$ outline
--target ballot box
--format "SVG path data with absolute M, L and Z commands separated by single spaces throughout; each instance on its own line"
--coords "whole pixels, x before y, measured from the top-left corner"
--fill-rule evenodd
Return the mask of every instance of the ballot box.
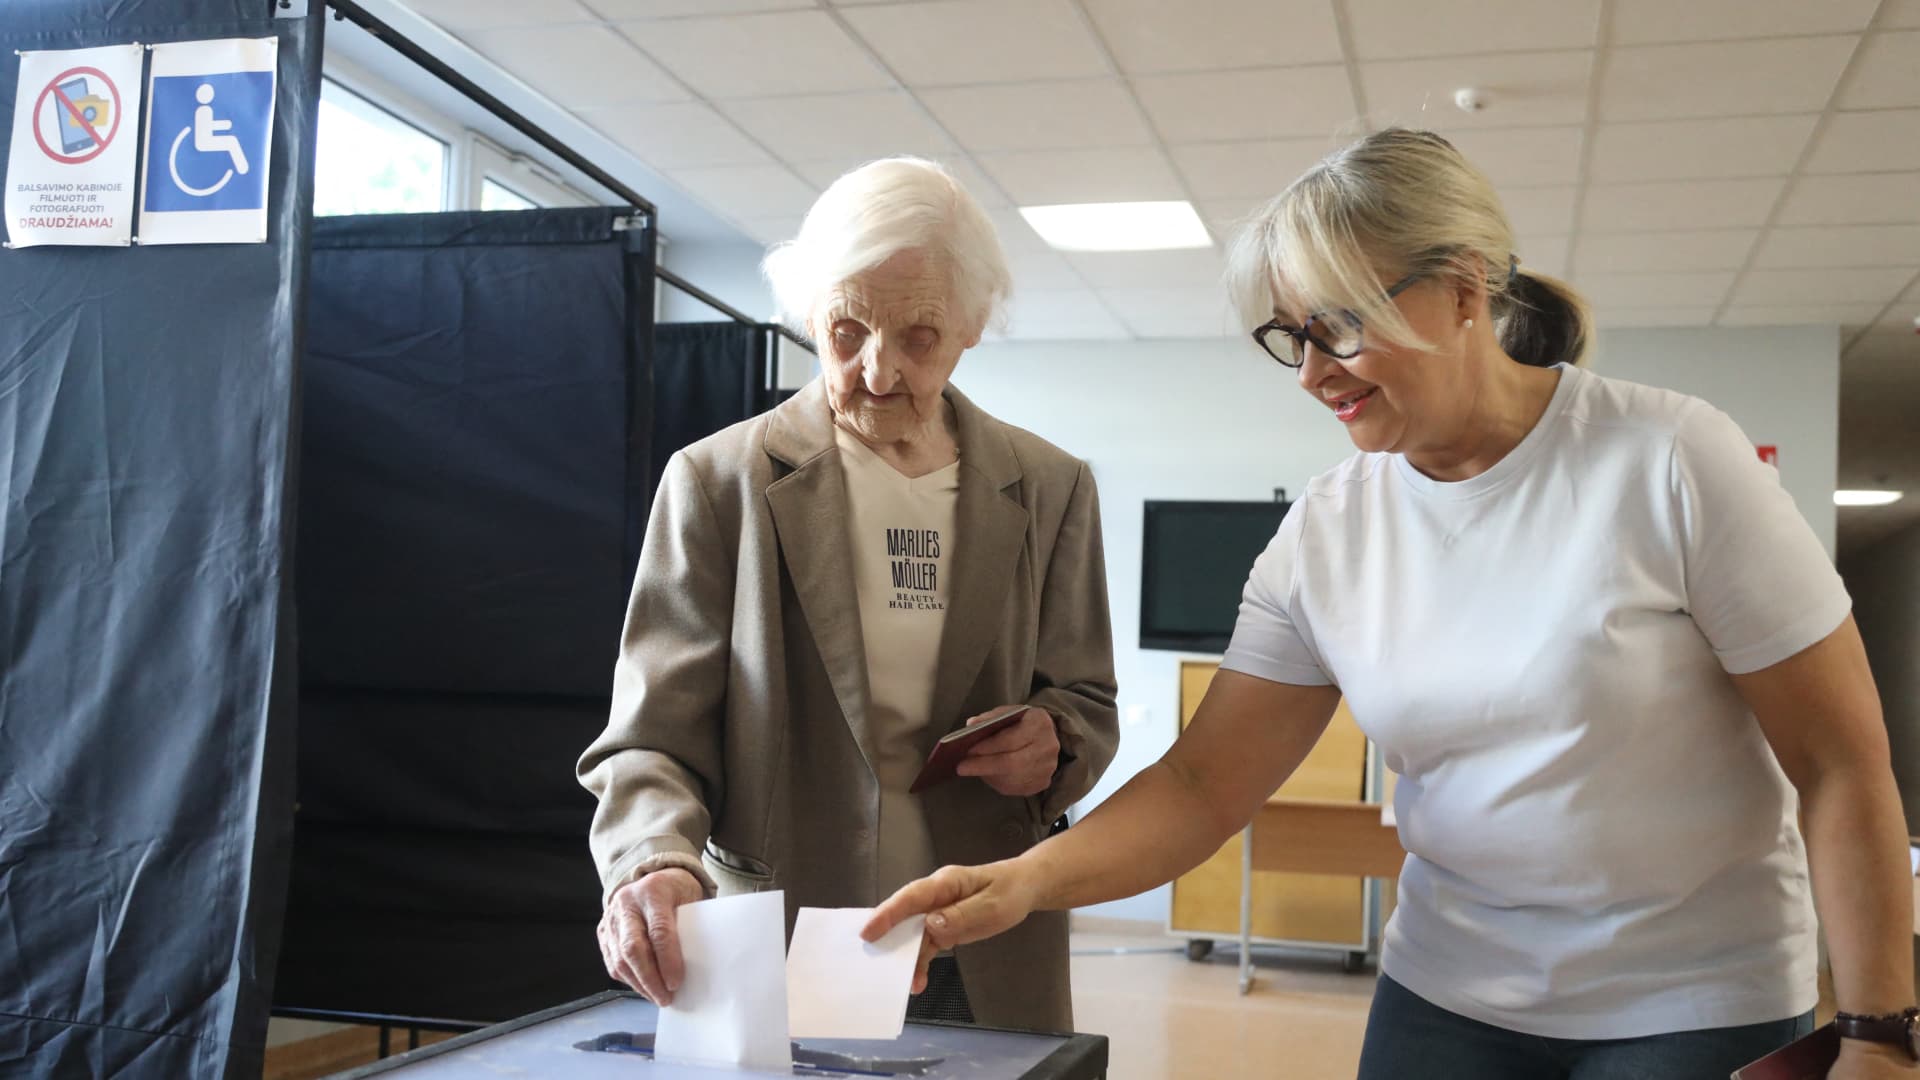
M 636 993 L 611 991 L 336 1075 L 332 1080 L 389 1077 L 393 1080 L 445 1080 L 533 1075 L 556 1080 L 713 1080 L 717 1077 L 901 1077 L 928 1080 L 1098 1080 L 1106 1075 L 1109 1043 L 1104 1036 L 1032 1033 L 944 1024 L 907 1023 L 903 1036 L 891 1041 L 797 1040 L 791 1073 L 662 1063 L 650 1056 L 657 1008 Z

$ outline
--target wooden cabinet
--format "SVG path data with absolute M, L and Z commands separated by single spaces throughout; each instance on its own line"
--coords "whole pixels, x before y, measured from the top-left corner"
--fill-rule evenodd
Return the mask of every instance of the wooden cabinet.
M 1255 871 L 1252 875 L 1252 935 L 1258 943 L 1321 946 L 1363 952 L 1372 947 L 1366 883 L 1362 877 Z M 1240 934 L 1240 917 L 1243 833 L 1228 841 L 1212 858 L 1173 883 L 1170 931 L 1194 939 L 1235 938 Z M 1328 729 L 1294 775 L 1275 794 L 1274 798 L 1350 804 L 1367 801 L 1368 744 L 1343 701 Z M 1190 721 L 1218 666 L 1214 662 L 1183 661 L 1180 680 L 1180 715 L 1182 731 Z

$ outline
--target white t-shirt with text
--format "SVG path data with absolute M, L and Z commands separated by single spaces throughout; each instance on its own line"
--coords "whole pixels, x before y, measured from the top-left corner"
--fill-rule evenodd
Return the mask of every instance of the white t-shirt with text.
M 848 529 L 870 690 L 866 722 L 877 759 L 873 763 L 882 794 L 877 848 L 879 896 L 938 869 L 930 834 L 917 797 L 907 792 L 923 763 L 919 737 L 930 721 L 936 668 L 948 610 L 959 474 L 957 463 L 922 477 L 908 479 L 850 433 L 835 428 L 850 507 Z

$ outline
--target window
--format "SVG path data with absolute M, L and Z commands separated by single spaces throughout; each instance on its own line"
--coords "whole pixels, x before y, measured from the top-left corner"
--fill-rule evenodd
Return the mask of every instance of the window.
M 482 211 L 535 209 L 537 205 L 534 201 L 497 182 L 490 178 L 482 179 L 481 189 L 480 208 Z
M 510 153 L 477 133 L 467 140 L 470 157 L 471 205 L 483 210 L 519 210 L 547 207 L 585 206 L 593 203 L 550 170 L 538 164 L 526 154 Z
M 314 210 L 315 215 L 427 212 L 446 210 L 450 144 L 329 80 L 324 80 L 318 118 Z

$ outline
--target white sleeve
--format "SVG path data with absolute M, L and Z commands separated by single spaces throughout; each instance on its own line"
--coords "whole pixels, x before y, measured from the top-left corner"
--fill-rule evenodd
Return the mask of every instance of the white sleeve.
M 1245 589 L 1235 629 L 1220 667 L 1274 682 L 1310 686 L 1329 685 L 1333 683 L 1311 643 L 1311 633 L 1297 618 L 1295 599 L 1295 566 L 1299 556 L 1308 499 L 1303 497 L 1290 508 L 1272 541 L 1255 562 Z
M 1670 478 L 1683 559 L 1687 609 L 1729 674 L 1744 674 L 1774 665 L 1821 641 L 1842 623 L 1851 609 L 1851 599 L 1828 554 L 1779 481 L 1777 470 L 1759 459 L 1753 445 L 1730 416 L 1702 402 L 1682 416 L 1673 447 Z

